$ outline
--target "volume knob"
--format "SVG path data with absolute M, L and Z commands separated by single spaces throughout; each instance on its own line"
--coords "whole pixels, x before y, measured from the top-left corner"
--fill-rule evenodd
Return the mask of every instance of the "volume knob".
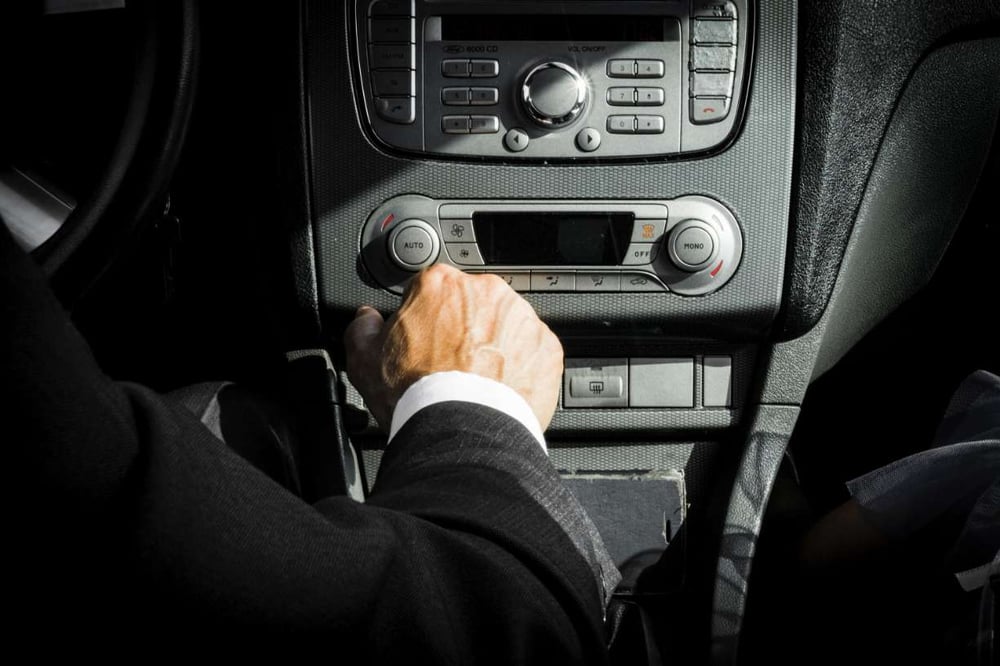
M 567 125 L 579 117 L 586 105 L 588 88 L 585 79 L 572 67 L 561 62 L 551 61 L 536 66 L 525 76 L 521 91 L 521 102 L 529 117 L 542 127 L 555 128 Z

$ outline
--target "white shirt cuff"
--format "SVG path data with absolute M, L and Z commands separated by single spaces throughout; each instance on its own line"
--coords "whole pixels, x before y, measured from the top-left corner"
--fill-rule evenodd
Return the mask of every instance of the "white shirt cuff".
M 389 442 L 413 415 L 422 409 L 437 403 L 452 401 L 468 402 L 487 406 L 507 414 L 524 425 L 539 443 L 543 450 L 548 451 L 541 427 L 534 413 L 524 398 L 511 388 L 497 381 L 475 374 L 457 371 L 435 373 L 425 376 L 410 386 L 399 399 L 392 417 L 389 435 Z

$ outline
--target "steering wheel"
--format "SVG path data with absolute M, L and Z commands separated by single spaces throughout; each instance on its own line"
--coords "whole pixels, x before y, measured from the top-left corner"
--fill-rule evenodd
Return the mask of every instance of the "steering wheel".
M 68 178 L 44 158 L 45 149 L 67 137 L 64 129 L 49 120 L 51 132 L 38 132 L 30 138 L 41 147 L 17 139 L 17 122 L 3 123 L 13 136 L 0 142 L 15 146 L 0 157 L 0 213 L 21 244 L 31 253 L 47 275 L 59 298 L 68 305 L 77 300 L 136 238 L 141 227 L 162 215 L 167 202 L 167 191 L 183 145 L 193 107 L 198 61 L 199 25 L 196 0 L 122 0 L 103 3 L 107 8 L 89 12 L 95 3 L 60 2 L 57 10 L 48 5 L 46 14 L 23 14 L 25 29 L 15 41 L 15 58 L 49 47 L 40 37 L 57 38 L 75 30 L 98 28 L 97 34 L 113 34 L 124 46 L 111 57 L 128 58 L 124 65 L 123 85 L 119 83 L 123 114 L 106 161 L 88 178 L 86 191 L 77 191 L 68 196 L 58 180 Z M 46 95 L 32 107 L 33 95 L 45 86 L 44 67 L 27 67 L 20 79 L 14 73 L 14 92 L 22 92 L 20 113 L 45 112 Z M 100 95 L 109 91 L 81 80 L 76 93 Z M 74 105 L 95 100 L 69 100 L 60 113 L 72 113 Z M 47 62 L 48 66 L 73 68 L 73 62 Z M 96 109 L 103 101 L 111 114 L 115 100 L 97 100 Z

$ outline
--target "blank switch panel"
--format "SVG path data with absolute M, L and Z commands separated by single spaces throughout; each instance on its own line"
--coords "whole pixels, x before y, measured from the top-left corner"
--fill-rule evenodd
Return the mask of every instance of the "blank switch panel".
M 703 362 L 703 404 L 705 408 L 716 407 L 730 407 L 732 403 L 732 356 L 705 356 Z
M 694 408 L 694 358 L 631 358 L 629 364 L 629 407 L 663 407 Z

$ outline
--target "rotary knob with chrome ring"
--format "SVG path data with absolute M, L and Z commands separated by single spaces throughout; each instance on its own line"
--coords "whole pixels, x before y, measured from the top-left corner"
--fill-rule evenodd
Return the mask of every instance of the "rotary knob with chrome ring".
M 558 128 L 569 124 L 579 117 L 586 106 L 588 87 L 586 81 L 573 67 L 557 61 L 549 61 L 541 64 L 530 70 L 524 79 L 521 90 L 521 102 L 529 117 L 540 126 L 547 128 Z

